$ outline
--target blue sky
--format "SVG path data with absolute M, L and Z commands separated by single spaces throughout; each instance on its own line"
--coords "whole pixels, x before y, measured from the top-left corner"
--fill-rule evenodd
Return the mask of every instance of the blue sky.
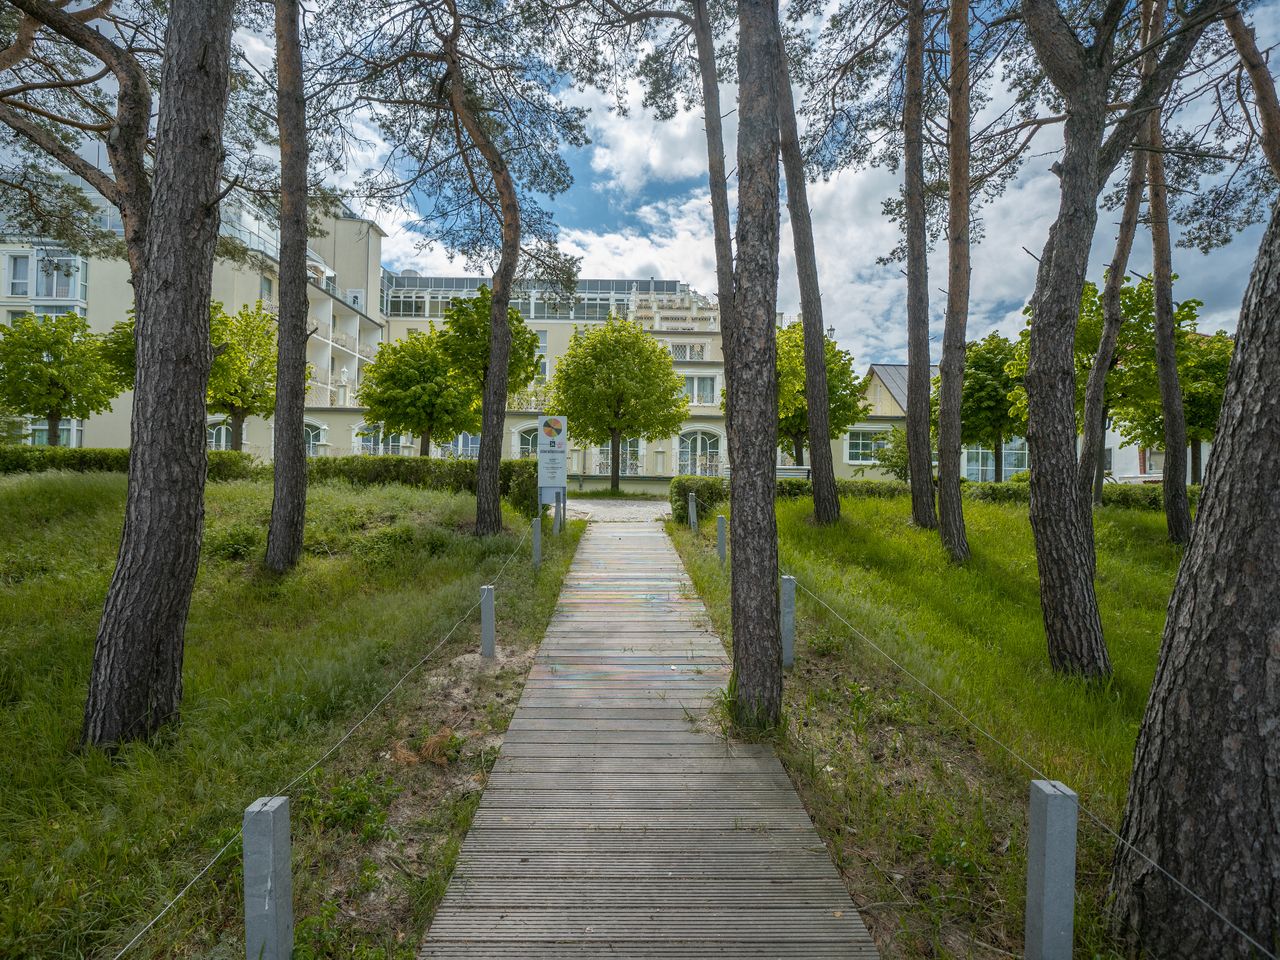
M 567 155 L 576 178 L 573 188 L 550 203 L 560 227 L 562 247 L 583 258 L 582 277 L 661 277 L 685 281 L 710 296 L 715 290 L 704 129 L 700 113 L 684 113 L 662 124 L 645 114 L 636 88 L 627 117 L 608 111 L 608 101 L 598 94 L 570 92 L 571 100 L 590 109 L 591 144 Z M 853 351 L 858 364 L 905 360 L 904 278 L 898 266 L 879 266 L 875 259 L 895 244 L 897 227 L 882 216 L 881 202 L 898 189 L 899 175 L 874 169 L 848 172 L 809 186 L 826 323 L 834 326 L 842 346 Z M 1049 170 L 1060 134 L 1050 129 L 1005 194 L 982 211 L 986 239 L 974 248 L 970 340 L 997 329 L 1013 336 L 1023 324 L 1021 311 L 1034 283 L 1035 261 L 1023 248 L 1039 254 L 1056 210 L 1058 182 Z M 1256 226 L 1239 235 L 1233 243 L 1206 256 L 1194 250 L 1174 249 L 1175 297 L 1203 299 L 1201 329 L 1232 329 L 1263 228 Z M 418 250 L 414 238 L 393 223 L 384 256 L 390 266 L 453 273 L 460 268 L 436 249 Z M 790 232 L 784 208 L 778 307 L 787 314 L 799 310 Z M 932 256 L 930 288 L 934 354 L 940 353 L 945 259 L 937 250 Z M 1103 210 L 1091 259 L 1090 278 L 1099 279 L 1111 251 L 1116 214 Z M 1280 40 L 1280 20 L 1274 2 L 1252 12 L 1264 47 Z M 1150 269 L 1150 235 L 1142 230 L 1136 241 L 1131 268 L 1145 274 Z M 737 129 L 733 113 L 726 117 L 725 139 L 732 155 Z M 735 104 L 736 91 L 727 85 L 721 92 L 725 105 Z

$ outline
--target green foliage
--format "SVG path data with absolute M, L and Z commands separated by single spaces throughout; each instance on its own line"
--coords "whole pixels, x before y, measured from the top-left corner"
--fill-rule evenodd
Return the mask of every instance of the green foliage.
M 130 390 L 134 387 L 136 376 L 136 328 L 132 307 L 127 319 L 116 322 L 106 334 L 102 335 L 101 346 L 102 353 L 112 372 L 121 391 Z
M 414 332 L 402 340 L 380 344 L 375 360 L 365 366 L 358 401 L 367 408 L 367 422 L 380 423 L 386 432 L 412 434 L 422 439 L 424 451 L 428 441 L 445 442 L 463 431 L 473 431 L 479 428 L 481 392 L 444 349 L 449 340 L 432 326 L 427 333 Z
M 234 314 L 227 314 L 220 303 L 213 302 L 210 313 L 211 341 L 214 352 L 208 387 L 208 405 L 211 412 L 242 418 L 268 415 L 274 410 L 277 342 L 275 315 L 265 310 L 260 299 L 254 306 L 244 306 Z
M 606 444 L 616 435 L 622 438 L 638 437 L 650 441 L 677 434 L 688 413 L 688 400 L 683 394 L 684 381 L 675 371 L 670 353 L 638 324 L 612 315 L 603 325 L 575 330 L 566 352 L 559 359 L 551 384 L 550 411 L 568 418 L 571 435 L 584 444 Z
M 796 443 L 809 446 L 808 427 L 808 412 L 805 390 L 804 336 L 803 325 L 798 322 L 778 330 L 777 337 L 778 402 L 778 432 L 780 446 L 792 456 L 797 456 Z M 865 380 L 856 375 L 853 354 L 839 348 L 835 341 L 824 337 L 825 362 L 827 375 L 830 439 L 836 439 L 850 426 L 869 414 L 870 406 L 865 399 Z
M 443 328 L 439 333 L 441 350 L 458 374 L 461 383 L 468 385 L 478 399 L 481 395 L 489 361 L 492 293 L 487 286 L 481 286 L 476 297 L 453 299 L 445 311 Z M 507 317 L 511 332 L 511 345 L 508 369 L 508 392 L 513 393 L 523 389 L 532 381 L 538 370 L 538 339 L 536 333 L 528 328 L 518 311 L 509 307 Z
M 1018 384 L 1007 369 L 1016 356 L 1016 344 L 994 331 L 982 340 L 967 342 L 961 401 L 961 442 L 965 444 L 982 444 L 990 449 L 1016 436 L 1023 422 L 1011 412 L 1010 395 Z M 940 378 L 934 378 L 934 405 L 936 409 Z
M 1129 484 L 1109 483 L 1103 486 L 1103 506 L 1121 508 L 1163 511 L 1162 485 L 1158 484 Z M 982 482 L 965 484 L 962 489 L 965 498 L 977 502 L 1004 503 L 1029 503 L 1030 496 L 1029 477 L 1026 473 L 1015 475 L 1003 483 Z M 1196 485 L 1188 485 L 1189 500 L 1193 506 L 1198 502 L 1200 487 Z
M 894 426 L 889 432 L 888 439 L 878 456 L 878 463 L 879 467 L 889 473 L 898 481 L 902 483 L 908 483 L 910 478 L 909 458 L 906 433 L 902 428 Z
M 0 475 L 15 473 L 38 473 L 52 470 L 74 472 L 111 472 L 128 473 L 129 451 L 123 448 L 78 448 L 13 445 L 0 445 Z M 255 475 L 258 469 L 252 456 L 243 452 L 227 451 L 209 451 L 208 456 L 208 480 L 213 481 L 247 479 Z
M 29 435 L 22 416 L 0 409 L 0 446 L 19 443 Z
M 669 494 L 673 522 L 684 524 L 688 524 L 688 494 L 693 493 L 699 501 L 699 511 L 708 511 L 720 504 L 729 501 L 729 484 L 725 478 L 717 477 L 682 475 L 674 478 L 670 483 Z M 706 519 L 705 513 L 699 513 L 700 522 Z
M 16 317 L 7 325 L 0 324 L 0 406 L 10 413 L 42 418 L 54 415 L 61 418 L 80 419 L 109 410 L 112 400 L 121 390 L 112 369 L 103 355 L 100 337 L 92 333 L 85 318 L 73 311 L 59 316 L 29 314 Z
M 393 484 L 454 493 L 475 493 L 477 481 L 477 469 L 475 460 L 393 456 L 362 456 L 343 457 L 313 457 L 307 462 L 310 482 L 341 481 L 361 486 Z M 532 516 L 536 486 L 536 460 L 526 459 L 501 462 L 499 476 L 500 493 L 521 513 Z

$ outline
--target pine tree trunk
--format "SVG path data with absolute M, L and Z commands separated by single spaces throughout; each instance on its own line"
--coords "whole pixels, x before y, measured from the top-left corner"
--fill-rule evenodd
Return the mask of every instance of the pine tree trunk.
M 308 310 L 306 266 L 308 210 L 308 149 L 300 29 L 300 0 L 275 0 L 275 35 L 278 71 L 277 112 L 281 153 L 279 299 L 276 392 L 273 445 L 273 499 L 265 559 L 267 568 L 280 574 L 296 565 L 302 554 L 306 511 L 307 469 L 305 422 Z
M 460 59 L 454 42 L 445 49 L 449 65 L 449 95 L 453 109 L 466 133 L 484 158 L 498 195 L 502 218 L 500 261 L 493 277 L 491 304 L 489 356 L 483 383 L 481 440 L 477 465 L 476 513 L 476 535 L 481 536 L 497 535 L 502 529 L 500 478 L 501 450 L 506 407 L 512 334 L 507 314 L 520 251 L 521 217 L 516 189 L 504 158 L 477 118 L 468 100 Z
M 56 447 L 60 446 L 61 442 L 60 434 L 62 417 L 60 411 L 52 410 L 46 416 L 46 445 L 50 447 Z
M 205 399 L 211 357 L 208 324 L 190 318 L 207 318 L 212 282 L 212 261 L 218 230 L 222 133 L 228 88 L 232 0 L 174 0 L 169 5 L 153 178 L 153 206 L 136 300 L 139 375 L 134 394 L 128 489 L 123 535 L 94 650 L 82 738 L 84 745 L 109 746 L 149 736 L 177 716 L 181 698 L 184 629 L 200 553 L 206 468 Z
M 1108 411 L 1104 402 L 1101 414 L 1101 428 L 1098 433 L 1094 456 L 1094 472 L 1092 490 L 1092 501 L 1094 505 L 1099 506 L 1103 504 L 1105 477 L 1105 430 L 1108 417 Z
M 804 350 L 805 396 L 807 409 L 807 436 L 816 439 L 811 448 L 811 482 L 816 523 L 826 525 L 838 522 L 841 507 L 836 488 L 833 459 L 828 439 L 831 435 L 826 360 L 826 340 L 811 215 L 785 45 L 779 32 L 778 89 L 780 147 L 784 172 L 801 302 Z M 797 443 L 797 465 L 803 465 L 803 448 Z
M 1242 957 L 1259 955 L 1241 937 L 1151 866 L 1143 854 L 1201 895 L 1269 951 L 1280 941 L 1280 744 L 1273 729 L 1280 710 L 1280 558 L 1280 502 L 1275 485 L 1280 460 L 1280 207 L 1274 209 L 1243 302 L 1217 436 L 1191 542 L 1180 567 L 1169 608 L 1156 676 L 1139 735 L 1122 835 L 1127 843 L 1117 847 L 1112 886 L 1121 931 L 1154 956 Z
M 734 320 L 725 371 L 731 387 L 733 414 L 728 433 L 731 471 L 730 490 L 733 511 L 731 561 L 734 717 L 743 726 L 773 727 L 781 715 L 782 678 L 778 604 L 778 567 L 775 504 L 775 460 L 777 444 L 776 320 L 779 238 L 778 125 L 777 102 L 777 9 L 772 0 L 742 0 L 739 4 L 739 95 L 737 259 L 735 266 Z
M 1148 158 L 1149 211 L 1153 251 L 1154 322 L 1156 347 L 1156 364 L 1162 404 L 1165 454 L 1162 482 L 1168 536 L 1173 543 L 1184 544 L 1190 541 L 1192 523 L 1186 486 L 1187 468 L 1187 443 L 1185 414 L 1177 367 L 1171 257 L 1167 196 L 1162 153 L 1161 113 L 1154 111 L 1149 122 L 1147 141 L 1152 150 Z
M 950 59 L 948 143 L 949 171 L 948 264 L 947 311 L 944 330 L 939 407 L 938 450 L 939 464 L 938 509 L 942 542 L 953 562 L 963 562 L 971 556 L 965 529 L 961 491 L 961 410 L 970 283 L 970 196 L 969 0 L 950 0 L 948 31 Z
M 1111 671 L 1093 581 L 1095 565 L 1090 500 L 1081 496 L 1075 479 L 1077 470 L 1074 369 L 1074 344 L 1082 286 L 1097 215 L 1097 156 L 1105 119 L 1106 91 L 1103 83 L 1095 82 L 1077 91 L 1074 98 L 1086 107 L 1069 116 L 1064 127 L 1065 147 L 1061 165 L 1061 196 L 1059 214 L 1042 254 L 1033 301 L 1026 388 L 1029 402 L 1028 444 L 1031 464 L 1030 513 L 1038 561 L 1042 605 L 1050 663 L 1056 671 L 1090 677 L 1106 677 Z
M 907 0 L 907 39 L 904 99 L 904 146 L 905 178 L 908 365 L 907 416 L 906 428 L 913 521 L 922 528 L 933 529 L 939 526 L 935 510 L 930 421 L 931 391 L 925 193 L 923 169 L 923 129 L 925 0 Z
M 998 483 L 1003 482 L 1004 478 L 1003 469 L 1003 462 L 1004 442 L 1002 438 L 997 438 L 993 446 L 994 460 L 994 481 Z
M 734 268 L 721 104 L 717 75 L 714 36 L 709 17 L 706 0 L 692 0 L 693 26 L 704 107 L 704 121 L 708 156 L 709 188 L 712 211 L 718 301 L 722 339 L 722 348 L 727 366 L 732 350 L 731 335 L 734 325 Z M 726 378 L 726 427 L 732 418 L 731 386 Z
M 228 417 L 228 422 L 230 437 L 230 441 L 229 446 L 232 451 L 241 452 L 243 449 L 243 442 L 245 418 L 242 413 L 233 412 Z
M 1191 475 L 1191 483 L 1199 486 L 1202 482 L 1203 471 L 1202 454 L 1202 443 L 1198 440 L 1192 440 L 1190 447 Z
M 610 475 L 610 490 L 617 493 L 620 488 L 620 461 L 621 439 L 620 431 L 616 429 L 611 432 L 610 445 L 611 466 Z
M 1091 488 L 1094 503 L 1101 503 L 1102 452 L 1105 448 L 1106 412 L 1106 379 L 1115 362 L 1115 349 L 1124 318 L 1121 301 L 1121 290 L 1132 250 L 1146 177 L 1146 153 L 1136 149 L 1132 155 L 1115 247 L 1106 273 L 1102 297 L 1103 323 L 1099 343 L 1086 385 L 1083 419 L 1084 427 L 1077 477 L 1082 496 L 1088 496 Z
M 1260 137 L 1263 151 L 1275 176 L 1280 179 L 1280 100 L 1277 96 L 1276 85 L 1265 60 L 1257 45 L 1254 31 L 1245 22 L 1237 7 L 1233 4 L 1223 15 L 1224 22 L 1240 57 L 1241 62 L 1249 76 L 1255 95 L 1255 103 L 1262 132 Z

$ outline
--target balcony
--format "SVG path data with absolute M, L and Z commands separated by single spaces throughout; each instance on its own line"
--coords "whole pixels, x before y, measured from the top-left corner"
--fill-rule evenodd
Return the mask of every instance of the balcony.
M 535 383 L 522 390 L 511 393 L 508 397 L 507 410 L 513 410 L 539 412 L 543 411 L 549 401 L 550 395 L 549 385 Z
M 357 348 L 358 354 L 366 359 L 372 360 L 375 359 L 378 351 L 379 344 L 374 344 L 360 343 Z

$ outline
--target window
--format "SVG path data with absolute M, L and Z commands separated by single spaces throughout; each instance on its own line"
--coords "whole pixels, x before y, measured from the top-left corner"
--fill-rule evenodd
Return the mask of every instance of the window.
M 324 428 L 314 424 L 304 423 L 304 439 L 307 456 L 311 457 L 320 456 L 324 445 Z
M 419 328 L 415 327 L 409 327 L 406 332 L 409 337 L 413 336 L 419 333 Z
M 225 421 L 207 425 L 207 433 L 208 449 L 215 450 L 231 450 L 231 428 Z
M 696 475 L 715 476 L 721 474 L 720 455 L 720 438 L 715 434 L 703 431 L 694 431 L 681 435 L 679 443 L 679 473 L 683 475 Z
M 30 255 L 10 255 L 8 259 L 8 285 L 7 292 L 9 296 L 20 297 L 30 297 Z
M 673 359 L 677 361 L 701 361 L 706 359 L 706 343 L 686 343 L 676 342 L 670 344 Z
M 1113 471 L 1113 454 L 1114 452 L 1112 447 L 1107 447 L 1104 449 L 1103 464 L 1104 473 L 1109 474 Z
M 360 454 L 369 455 L 400 455 L 402 451 L 402 436 L 398 433 L 384 434 L 380 426 L 361 425 L 357 430 L 357 449 Z
M 479 457 L 480 433 L 473 434 L 465 431 L 460 434 L 444 448 L 446 456 L 464 459 L 475 459 Z
M 49 252 L 38 258 L 36 276 L 35 297 L 43 299 L 76 299 L 83 300 L 87 299 L 87 263 L 72 255 L 55 252 Z
M 621 440 L 619 452 L 619 473 L 623 476 L 638 476 L 641 472 L 641 451 L 639 438 L 626 438 Z M 595 474 L 600 475 L 611 475 L 611 445 L 606 443 L 596 448 L 596 455 Z
M 518 438 L 518 455 L 520 459 L 536 457 L 537 453 L 537 444 L 538 430 L 536 426 L 520 430 Z
M 878 463 L 880 451 L 884 449 L 887 444 L 888 431 L 880 430 L 854 430 L 848 432 L 847 451 L 847 458 L 849 463 Z
M 716 378 L 712 376 L 686 376 L 684 393 L 691 403 L 701 405 L 715 405 L 715 388 Z
M 64 447 L 74 447 L 83 446 L 83 421 L 75 421 L 62 419 L 59 431 L 59 444 Z M 46 420 L 32 422 L 29 435 L 29 442 L 36 446 L 48 446 L 48 430 Z
M 270 276 L 262 275 L 260 281 L 260 289 L 259 298 L 266 303 L 270 303 L 274 301 L 274 281 Z
M 548 331 L 544 330 L 536 331 L 538 339 L 537 358 L 538 366 L 538 370 L 535 377 L 536 382 L 541 383 L 545 383 L 547 378 L 548 370 L 547 354 L 548 346 Z
M 994 452 L 989 448 L 981 446 L 965 447 L 963 453 L 964 458 L 963 463 L 966 479 L 985 482 L 995 480 L 995 463 Z M 1006 480 L 1012 475 L 1026 470 L 1028 462 L 1027 448 L 1024 439 L 1016 438 L 1004 444 L 1002 448 L 1003 469 L 1002 478 Z

